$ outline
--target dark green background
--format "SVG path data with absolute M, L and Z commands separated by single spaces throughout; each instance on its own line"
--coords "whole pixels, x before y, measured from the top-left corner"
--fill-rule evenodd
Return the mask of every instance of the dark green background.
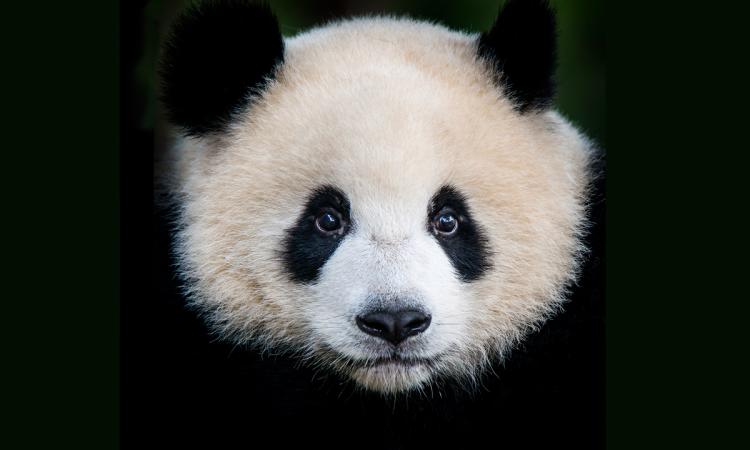
M 564 15 L 567 8 L 582 9 L 573 16 L 586 25 L 575 32 L 561 24 L 562 42 L 577 32 L 578 50 L 594 54 L 599 67 L 606 47 L 607 88 L 606 121 L 601 116 L 603 88 L 567 89 L 596 118 L 600 131 L 567 108 L 569 117 L 599 138 L 606 124 L 607 186 L 607 449 L 740 448 L 747 439 L 746 403 L 737 386 L 747 384 L 738 366 L 745 366 L 746 292 L 732 283 L 745 280 L 746 263 L 734 264 L 746 254 L 734 238 L 748 234 L 736 216 L 745 204 L 746 165 L 740 162 L 747 149 L 744 57 L 747 51 L 745 4 L 734 2 L 731 7 L 680 2 L 605 2 L 583 1 L 564 0 L 554 2 Z M 117 122 L 130 111 L 120 109 L 129 95 L 126 87 L 152 78 L 144 57 L 139 79 L 123 57 L 123 49 L 137 44 L 128 31 L 138 27 L 128 11 L 139 8 L 140 2 L 10 2 L 3 6 L 4 88 L 3 183 L 5 199 L 3 326 L 3 411 L 0 439 L 3 448 L 117 449 L 119 396 L 119 234 L 133 226 L 133 212 L 121 208 L 120 180 L 134 178 L 119 162 L 134 150 L 121 144 L 126 132 Z M 435 1 L 432 8 L 446 10 L 474 3 Z M 160 20 L 160 6 L 154 4 L 139 20 Z M 560 73 L 587 62 L 562 57 Z M 158 37 L 155 26 L 144 37 L 154 52 Z

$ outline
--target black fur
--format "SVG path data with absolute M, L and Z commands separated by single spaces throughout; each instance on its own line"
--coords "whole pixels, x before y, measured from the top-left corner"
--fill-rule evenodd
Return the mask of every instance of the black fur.
M 162 100 L 173 123 L 183 128 L 188 135 L 198 136 L 223 131 L 236 113 L 247 106 L 252 95 L 261 92 L 267 78 L 273 76 L 276 66 L 284 61 L 284 43 L 275 17 L 267 5 L 235 0 L 203 2 L 191 8 L 178 19 L 163 52 L 160 69 L 162 84 Z
M 350 228 L 350 203 L 344 194 L 333 186 L 324 186 L 315 190 L 310 196 L 301 215 L 294 226 L 287 230 L 282 253 L 284 263 L 289 274 L 294 281 L 304 283 L 309 283 L 314 281 L 318 278 L 321 268 L 334 252 Z M 323 235 L 316 230 L 315 223 L 316 217 L 328 208 L 332 208 L 340 213 L 344 226 L 343 233 L 330 236 Z
M 515 109 L 522 113 L 535 110 L 543 110 L 550 106 L 555 92 L 554 75 L 556 60 L 556 28 L 554 14 L 546 0 L 508 0 L 500 12 L 491 30 L 479 36 L 478 55 L 493 64 L 496 72 L 497 83 L 504 89 L 504 93 L 515 103 Z
M 490 252 L 488 242 L 480 225 L 473 220 L 465 197 L 455 188 L 451 186 L 443 186 L 432 198 L 428 212 L 428 231 L 433 234 L 447 255 L 463 281 L 468 282 L 478 280 L 490 267 Z M 459 222 L 458 229 L 454 235 L 445 237 L 433 232 L 432 220 L 434 216 L 443 209 L 447 209 L 455 214 Z

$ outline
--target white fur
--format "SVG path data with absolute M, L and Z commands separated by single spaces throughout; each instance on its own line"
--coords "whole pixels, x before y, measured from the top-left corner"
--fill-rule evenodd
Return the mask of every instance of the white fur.
M 313 364 L 338 370 L 367 387 L 389 393 L 419 387 L 441 374 L 472 380 L 491 358 L 501 357 L 532 328 L 540 325 L 563 302 L 566 288 L 575 278 L 583 227 L 590 152 L 588 142 L 556 112 L 519 115 L 493 82 L 486 66 L 476 59 L 476 37 L 426 23 L 375 17 L 335 23 L 286 40 L 285 62 L 262 98 L 223 137 L 208 139 L 181 138 L 175 147 L 173 191 L 181 208 L 178 254 L 191 303 L 206 314 L 221 335 L 240 343 L 251 342 L 295 352 Z M 323 268 L 319 280 L 311 286 L 292 282 L 282 266 L 280 251 L 285 231 L 294 224 L 310 191 L 323 184 L 335 185 L 349 197 L 355 227 Z M 476 282 L 462 283 L 441 248 L 425 229 L 427 203 L 444 184 L 452 184 L 467 196 L 475 220 L 485 229 L 492 251 L 492 269 Z M 376 339 L 359 331 L 353 318 L 373 293 L 413 299 L 430 311 L 434 322 L 426 332 L 404 342 L 403 355 L 425 357 L 440 355 L 434 365 L 407 369 L 393 364 L 369 369 L 352 367 L 344 357 L 367 360 L 384 354 Z

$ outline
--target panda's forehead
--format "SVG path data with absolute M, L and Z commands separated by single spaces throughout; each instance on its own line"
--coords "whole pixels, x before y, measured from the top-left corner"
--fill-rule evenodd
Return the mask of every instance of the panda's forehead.
M 264 95 L 268 100 L 266 104 L 275 105 L 280 118 L 287 112 L 286 121 L 315 117 L 315 131 L 336 130 L 336 140 L 346 139 L 348 131 L 353 140 L 360 139 L 372 144 L 377 139 L 402 141 L 406 138 L 430 137 L 447 131 L 453 124 L 463 133 L 472 128 L 479 130 L 501 117 L 511 123 L 518 122 L 519 117 L 495 85 L 484 64 L 476 56 L 476 37 L 434 25 L 405 20 L 368 19 L 343 22 L 286 40 L 285 64 L 280 68 L 276 83 Z
M 288 57 L 276 85 L 270 88 L 262 107 L 250 110 L 249 142 L 255 147 L 259 142 L 278 146 L 277 157 L 303 158 L 332 184 L 344 184 L 352 196 L 372 197 L 377 194 L 387 195 L 414 191 L 422 197 L 431 194 L 420 190 L 435 191 L 458 167 L 459 163 L 477 155 L 472 150 L 483 144 L 474 142 L 475 135 L 484 136 L 494 119 L 487 115 L 480 121 L 475 119 L 486 107 L 477 103 L 493 103 L 497 98 L 497 91 L 483 98 L 472 98 L 465 92 L 467 80 L 446 80 L 424 65 L 412 63 L 402 48 L 396 54 L 388 51 L 352 55 L 332 43 L 323 50 L 307 45 L 289 49 L 296 57 Z
M 474 37 L 437 27 L 406 21 L 346 22 L 288 40 L 284 65 L 261 99 L 235 127 L 235 142 L 226 163 L 253 174 L 248 184 L 257 187 L 278 186 L 277 192 L 291 197 L 278 205 L 300 205 L 313 190 L 324 185 L 335 186 L 351 199 L 353 214 L 366 214 L 368 218 L 412 217 L 422 221 L 430 199 L 443 185 L 455 186 L 472 202 L 486 200 L 490 192 L 511 192 L 517 186 L 504 186 L 524 176 L 518 166 L 530 167 L 536 164 L 529 150 L 533 150 L 536 131 L 530 128 L 535 119 L 516 114 L 477 61 Z
M 476 36 L 450 30 L 441 26 L 402 18 L 369 18 L 339 22 L 285 39 L 285 64 L 304 74 L 308 80 L 315 78 L 316 73 L 338 72 L 343 75 L 354 74 L 361 68 L 371 71 L 379 67 L 385 72 L 393 70 L 392 64 L 415 67 L 433 72 L 433 76 L 440 78 L 465 77 L 470 66 L 476 65 Z M 346 67 L 341 72 L 338 67 Z
M 363 230 L 386 230 L 390 229 L 394 232 L 407 232 L 423 229 L 430 199 L 441 186 L 450 183 L 451 173 L 451 164 L 449 158 L 440 157 L 438 152 L 414 148 L 426 144 L 413 139 L 404 139 L 400 142 L 372 142 L 359 148 L 349 148 L 343 157 L 329 159 L 321 174 L 326 183 L 337 187 L 347 198 L 351 205 L 353 218 Z

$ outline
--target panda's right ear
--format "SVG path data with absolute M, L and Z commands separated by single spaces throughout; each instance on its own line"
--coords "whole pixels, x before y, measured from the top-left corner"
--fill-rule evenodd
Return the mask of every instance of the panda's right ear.
M 253 95 L 259 94 L 284 59 L 284 42 L 276 19 L 267 4 L 258 4 L 237 0 L 204 1 L 187 10 L 175 23 L 163 51 L 159 69 L 161 81 L 161 98 L 171 122 L 183 129 L 187 135 L 202 136 L 223 131 L 237 112 L 242 111 L 249 103 Z

